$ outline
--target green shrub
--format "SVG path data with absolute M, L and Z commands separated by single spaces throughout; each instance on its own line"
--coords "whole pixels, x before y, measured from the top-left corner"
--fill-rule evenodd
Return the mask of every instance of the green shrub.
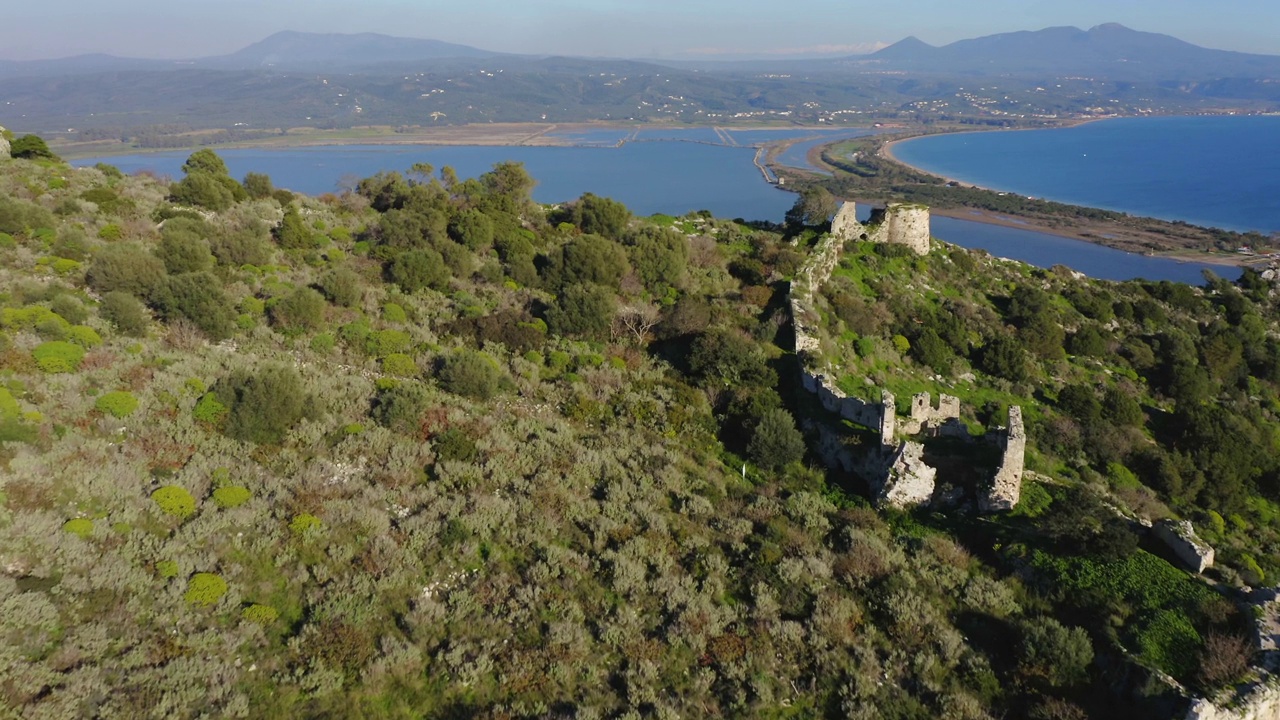
M 308 286 L 296 289 L 276 303 L 271 309 L 271 322 L 278 327 L 289 329 L 316 330 L 323 324 L 327 303 L 320 293 Z
M 325 354 L 333 350 L 336 343 L 333 333 L 319 333 L 310 340 L 310 348 L 317 353 Z
M 226 509 L 237 507 L 247 502 L 252 496 L 251 491 L 247 488 L 240 486 L 224 486 L 213 490 L 212 497 L 215 503 L 219 508 Z
M 504 373 L 493 359 L 483 352 L 464 350 L 455 353 L 446 359 L 438 375 L 442 387 L 452 393 L 480 400 L 487 400 L 497 394 L 504 378 Z
M 369 333 L 365 340 L 365 348 L 367 353 L 375 357 L 384 357 L 396 353 L 401 353 L 408 349 L 411 343 L 411 336 L 405 331 L 388 329 Z
M 170 560 L 163 560 L 156 563 L 156 571 L 159 576 L 166 579 L 170 579 L 179 576 L 180 568 L 177 562 Z
M 408 434 L 418 430 L 421 418 L 427 408 L 428 400 L 425 390 L 417 383 L 398 383 L 385 387 L 380 387 L 371 412 L 373 419 L 380 424 L 394 431 Z
M 389 302 L 383 305 L 382 310 L 383 319 L 389 322 L 407 322 L 407 315 L 403 307 L 396 303 Z
M 44 372 L 52 374 L 73 372 L 77 370 L 84 356 L 84 349 L 77 345 L 63 341 L 50 341 L 37 346 L 33 351 L 33 355 L 39 368 Z
M 416 375 L 418 371 L 417 365 L 411 357 L 402 353 L 394 353 L 389 355 L 382 360 L 382 368 L 384 373 L 401 377 L 412 377 Z
M 74 297 L 68 294 L 60 294 L 52 300 L 50 306 L 52 311 L 73 325 L 83 325 L 88 318 L 89 314 L 82 303 Z
M 214 605 L 226 594 L 228 587 L 226 581 L 216 574 L 210 573 L 196 573 L 189 581 L 187 590 L 184 596 L 186 601 L 191 604 L 202 607 L 208 607 Z
M 779 408 L 766 412 L 755 429 L 748 447 L 748 453 L 759 466 L 771 468 L 779 468 L 801 459 L 805 449 L 803 437 L 796 427 L 791 414 L 784 409 Z
M 193 410 L 193 415 L 196 420 L 214 426 L 220 426 L 228 413 L 228 409 L 219 399 L 215 393 L 210 392 L 201 397 Z
M 241 615 L 244 620 L 261 625 L 269 625 L 273 623 L 277 620 L 279 613 L 275 608 L 268 605 L 254 604 L 243 609 Z
M 196 502 L 193 496 L 183 487 L 170 485 L 158 489 L 152 493 L 151 498 L 164 513 L 183 519 L 189 518 L 196 513 Z
M 110 242 L 120 240 L 124 234 L 123 228 L 119 224 L 113 223 L 108 223 L 101 228 L 98 233 L 98 237 L 103 240 Z
M 67 340 L 75 344 L 88 349 L 101 345 L 103 341 L 101 337 L 93 328 L 82 325 L 77 325 L 70 328 L 68 332 Z
M 290 530 L 294 533 L 300 535 L 306 534 L 318 530 L 322 525 L 321 520 L 315 516 L 308 513 L 302 513 L 294 516 L 289 525 Z
M 107 293 L 103 298 L 100 308 L 102 317 L 112 323 L 120 333 L 133 337 L 141 337 L 145 335 L 149 320 L 149 316 L 144 304 L 127 292 L 116 291 Z
M 94 527 L 93 521 L 88 518 L 74 518 L 66 522 L 62 527 L 64 531 L 86 539 L 91 535 Z
M 98 397 L 95 403 L 95 409 L 108 414 L 117 418 L 124 418 L 133 413 L 138 407 L 138 401 L 129 391 L 113 391 Z
M 306 397 L 300 377 L 292 368 L 282 366 L 265 368 L 256 372 L 236 371 L 219 383 L 215 390 L 219 400 L 227 406 L 228 410 L 223 429 L 226 434 L 234 439 L 263 444 L 278 444 L 293 425 L 302 418 Z

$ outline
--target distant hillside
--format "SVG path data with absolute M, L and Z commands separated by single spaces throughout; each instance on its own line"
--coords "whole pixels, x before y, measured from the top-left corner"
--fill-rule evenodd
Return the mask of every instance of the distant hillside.
M 960 41 L 936 48 L 912 36 L 868 56 L 852 56 L 842 63 L 911 72 L 954 74 L 1041 76 L 1077 75 L 1129 81 L 1198 81 L 1225 78 L 1280 79 L 1280 56 L 1259 55 L 1203 48 L 1166 35 L 1136 31 L 1117 24 L 1104 24 L 1086 31 L 1071 27 L 1054 27 L 1041 30 L 1006 33 Z
M 233 54 L 198 61 L 202 66 L 239 69 L 250 69 L 259 67 L 325 69 L 329 70 L 447 58 L 486 58 L 502 54 L 467 46 L 429 39 L 405 38 L 372 33 L 350 34 L 323 34 L 286 31 L 274 34 Z
M 196 68 L 228 70 L 253 70 L 266 68 L 283 70 L 342 71 L 384 65 L 455 59 L 478 59 L 498 57 L 504 54 L 437 40 L 396 37 L 372 33 L 350 34 L 326 34 L 283 31 L 228 55 L 178 60 L 162 60 L 120 57 L 106 54 L 89 54 L 57 59 L 26 61 L 0 60 L 0 78 L 61 76 L 131 71 L 159 71 Z

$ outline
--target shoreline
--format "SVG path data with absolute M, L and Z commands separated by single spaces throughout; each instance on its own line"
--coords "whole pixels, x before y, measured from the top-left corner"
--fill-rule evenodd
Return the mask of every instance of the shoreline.
M 287 131 L 272 130 L 272 135 L 223 143 L 199 144 L 200 135 L 192 135 L 193 144 L 175 147 L 139 148 L 119 142 L 96 141 L 79 143 L 54 144 L 51 149 L 66 161 L 134 155 L 191 152 L 202 149 L 217 151 L 235 149 L 285 149 L 327 146 L 373 145 L 378 146 L 459 146 L 518 147 L 591 147 L 612 148 L 613 144 L 582 144 L 551 133 L 573 133 L 603 131 L 637 132 L 671 130 L 692 130 L 715 127 L 730 132 L 774 131 L 791 130 L 814 133 L 819 137 L 845 128 L 816 125 L 749 125 L 679 126 L 658 124 L 602 123 L 497 123 L 419 128 L 412 132 L 399 133 L 389 126 L 362 126 L 341 130 L 323 130 L 316 128 L 292 128 Z M 736 147 L 748 148 L 772 145 L 780 141 L 765 141 L 757 145 L 745 144 Z M 862 127 L 846 128 L 855 131 Z M 624 138 L 619 143 L 630 141 Z
M 1056 226 L 1028 216 L 1000 213 L 979 208 L 961 207 L 942 209 L 934 207 L 930 211 L 939 216 L 1043 233 L 1049 235 L 1086 242 L 1142 256 L 1164 258 L 1184 262 L 1195 262 L 1221 266 L 1248 267 L 1264 265 L 1276 259 L 1269 256 L 1217 253 L 1188 248 L 1139 251 L 1104 235 L 1122 233 L 1135 241 L 1152 236 L 1148 232 L 1123 229 L 1105 221 L 1076 220 L 1068 227 Z M 946 182 L 961 187 L 999 193 L 1012 191 L 996 189 L 940 174 L 903 161 L 894 152 L 894 146 L 929 135 L 921 134 L 902 138 L 883 143 L 876 154 L 882 158 L 922 174 L 940 178 Z M 1037 129 L 1063 129 L 1120 118 L 1109 117 L 1085 120 L 1052 128 L 1022 128 L 1004 129 L 1013 132 Z M 941 134 L 967 134 L 998 131 L 994 130 L 967 130 L 954 133 L 936 133 Z M 1170 223 L 1174 221 L 1151 217 L 1156 221 Z
M 1272 259 L 1267 257 L 1205 252 L 1191 249 L 1141 252 L 1100 242 L 1093 236 L 1086 233 L 1051 226 L 1025 218 L 973 208 L 959 208 L 949 209 L 929 208 L 933 215 L 952 219 L 1039 233 L 1104 247 L 1144 257 L 1161 258 L 1181 262 L 1229 267 L 1251 267 L 1268 263 Z

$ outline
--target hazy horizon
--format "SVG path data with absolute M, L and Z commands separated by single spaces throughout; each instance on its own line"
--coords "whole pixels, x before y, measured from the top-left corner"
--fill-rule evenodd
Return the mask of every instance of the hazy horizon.
M 1228 0 L 1226 6 L 1181 0 L 1134 0 L 1125 4 L 1084 0 L 1066 6 L 1041 0 L 993 0 L 976 4 L 942 0 L 909 0 L 891 5 L 863 1 L 803 0 L 784 12 L 761 0 L 730 3 L 720 0 L 694 4 L 664 0 L 555 0 L 540 3 L 475 0 L 465 5 L 414 4 L 403 0 L 369 0 L 356 9 L 346 2 L 287 0 L 163 3 L 152 0 L 123 0 L 100 8 L 66 0 L 50 0 L 9 11 L 0 25 L 0 60 L 34 60 L 93 53 L 140 58 L 184 59 L 229 54 L 283 30 L 325 33 L 374 33 L 445 41 L 501 52 L 631 58 L 704 59 L 852 54 L 869 52 L 912 35 L 935 46 L 989 34 L 1071 25 L 1085 29 L 1113 21 L 1141 31 L 1164 33 L 1209 48 L 1280 55 L 1280 35 L 1265 29 L 1280 27 L 1280 3 L 1257 0 Z

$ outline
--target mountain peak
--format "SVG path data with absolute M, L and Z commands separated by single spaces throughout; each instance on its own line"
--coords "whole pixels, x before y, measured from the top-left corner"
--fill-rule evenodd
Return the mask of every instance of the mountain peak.
M 1112 22 L 1097 25 L 1089 29 L 1088 33 L 1115 32 L 1136 32 L 1131 29 L 1121 24 Z

